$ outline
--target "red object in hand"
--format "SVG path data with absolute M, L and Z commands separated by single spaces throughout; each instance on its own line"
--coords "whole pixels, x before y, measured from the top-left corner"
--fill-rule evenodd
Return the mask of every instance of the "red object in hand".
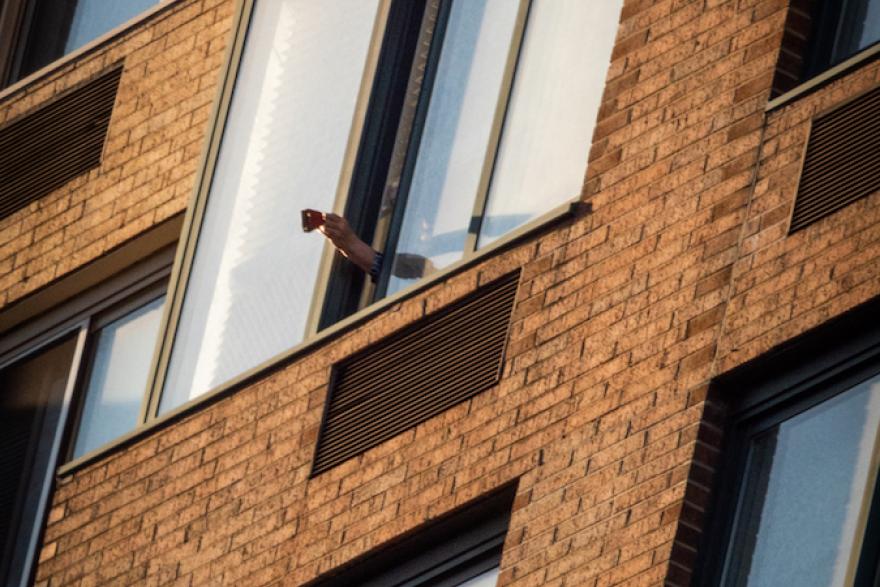
M 301 211 L 302 225 L 303 232 L 310 232 L 318 228 L 324 224 L 324 214 L 319 211 L 311 209 L 305 209 Z

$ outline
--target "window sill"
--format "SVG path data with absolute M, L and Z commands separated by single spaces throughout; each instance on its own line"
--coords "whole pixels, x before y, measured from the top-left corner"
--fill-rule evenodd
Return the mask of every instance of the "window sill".
M 767 113 L 787 105 L 821 88 L 835 80 L 859 68 L 880 56 L 880 42 L 875 44 L 803 83 L 789 91 L 769 101 L 765 108 Z
M 175 5 L 180 3 L 180 0 L 160 0 L 156 5 L 124 23 L 97 37 L 76 50 L 62 56 L 32 73 L 4 88 L 0 89 L 0 101 L 4 101 L 11 96 L 27 88 L 39 80 L 46 77 L 114 40 L 126 34 L 138 25 Z
M 451 277 L 465 271 L 486 260 L 490 257 L 562 222 L 588 214 L 592 211 L 591 203 L 575 200 L 562 205 L 538 217 L 474 253 L 413 285 L 373 304 L 323 330 L 286 351 L 243 373 L 237 377 L 213 389 L 103 446 L 58 468 L 57 476 L 68 475 L 169 425 L 184 417 L 204 408 L 307 353 L 317 350 L 321 345 L 375 317 L 389 307 L 409 299 Z

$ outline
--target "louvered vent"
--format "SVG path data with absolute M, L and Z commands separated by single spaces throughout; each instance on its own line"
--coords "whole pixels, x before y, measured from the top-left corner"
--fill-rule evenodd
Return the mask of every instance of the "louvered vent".
M 417 323 L 335 366 L 325 415 L 314 461 L 313 475 L 320 473 L 399 434 L 494 385 L 499 379 L 504 346 L 519 276 L 516 272 L 487 285 L 462 301 L 429 316 Z
M 8 216 L 99 164 L 122 69 L 118 67 L 64 94 L 60 95 L 44 106 L 12 121 L 0 129 L 0 218 Z
M 877 88 L 813 121 L 794 210 L 790 232 L 794 232 L 880 189 L 880 88 Z

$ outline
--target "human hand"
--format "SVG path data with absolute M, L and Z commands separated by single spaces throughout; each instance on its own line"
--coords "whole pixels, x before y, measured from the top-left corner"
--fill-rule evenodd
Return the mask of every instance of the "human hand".
M 325 213 L 324 218 L 324 223 L 319 229 L 332 243 L 337 250 L 352 262 L 366 272 L 370 271 L 376 254 L 374 250 L 356 235 L 345 218 L 333 213 Z
M 318 228 L 332 243 L 342 254 L 348 257 L 351 251 L 359 240 L 345 218 L 333 213 L 324 213 L 324 224 Z

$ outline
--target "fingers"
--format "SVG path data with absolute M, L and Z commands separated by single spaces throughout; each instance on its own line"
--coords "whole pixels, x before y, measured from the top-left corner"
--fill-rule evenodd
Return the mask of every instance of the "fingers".
M 343 253 L 347 255 L 357 238 L 346 219 L 334 213 L 326 213 L 324 216 L 324 224 L 319 229 L 322 233 L 330 239 L 334 246 Z

